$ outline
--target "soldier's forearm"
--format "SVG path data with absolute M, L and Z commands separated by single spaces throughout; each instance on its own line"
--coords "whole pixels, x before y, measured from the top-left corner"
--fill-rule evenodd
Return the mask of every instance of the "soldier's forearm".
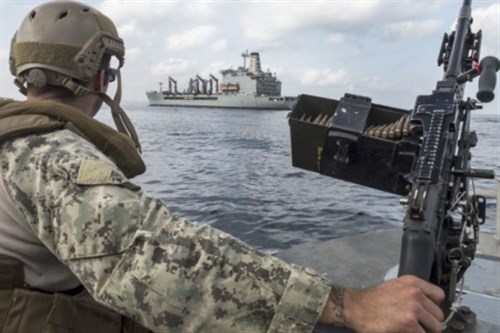
M 320 324 L 335 326 L 342 326 L 342 327 L 346 325 L 345 314 L 345 309 L 344 300 L 346 292 L 346 289 L 342 287 L 337 285 L 333 285 L 328 296 L 328 300 L 323 311 L 319 321 Z
M 203 224 L 191 223 L 170 214 L 160 202 L 138 192 L 140 229 L 134 231 L 130 247 L 124 252 L 113 256 L 82 259 L 68 262 L 76 274 L 99 301 L 136 320 L 148 328 L 155 330 L 210 331 L 281 331 L 292 326 L 303 332 L 311 331 L 320 316 L 328 295 L 330 283 L 311 270 L 291 265 L 257 250 L 227 234 Z

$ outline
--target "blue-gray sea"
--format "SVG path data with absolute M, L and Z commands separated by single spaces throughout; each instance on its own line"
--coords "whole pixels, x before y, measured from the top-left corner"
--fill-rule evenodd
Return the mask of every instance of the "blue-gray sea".
M 317 242 L 357 233 L 363 233 L 385 228 L 401 227 L 404 211 L 398 196 L 364 187 L 296 168 L 291 166 L 290 133 L 287 117 L 288 111 L 260 111 L 219 109 L 151 107 L 145 102 L 129 103 L 122 105 L 135 125 L 141 140 L 147 172 L 134 180 L 146 191 L 165 202 L 172 212 L 192 221 L 204 222 L 231 234 L 260 249 L 271 253 L 305 242 Z M 500 130 L 499 114 L 473 114 L 472 126 L 476 131 L 480 142 L 472 151 L 472 167 L 492 169 L 500 176 L 499 155 Z M 482 230 L 494 230 L 496 203 L 491 199 L 487 205 L 487 220 Z M 477 180 L 475 184 L 476 189 L 496 191 L 496 181 Z M 103 109 L 97 118 L 112 125 L 108 109 Z

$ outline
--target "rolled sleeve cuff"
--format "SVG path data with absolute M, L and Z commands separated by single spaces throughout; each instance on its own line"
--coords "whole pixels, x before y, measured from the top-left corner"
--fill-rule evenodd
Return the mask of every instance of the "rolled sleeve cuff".
M 326 304 L 331 286 L 330 282 L 319 275 L 313 270 L 309 268 L 304 268 L 293 265 L 292 271 L 285 290 L 280 302 L 277 307 L 276 311 L 268 332 L 311 332 L 319 319 Z

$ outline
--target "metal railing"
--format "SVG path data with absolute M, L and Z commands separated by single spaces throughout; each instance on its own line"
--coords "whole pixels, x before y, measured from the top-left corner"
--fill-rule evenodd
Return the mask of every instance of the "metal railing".
M 481 195 L 488 199 L 492 199 L 496 200 L 496 215 L 495 232 L 493 237 L 495 238 L 497 242 L 500 242 L 500 209 L 499 205 L 500 197 L 500 178 L 496 178 L 496 191 L 478 191 L 477 194 Z

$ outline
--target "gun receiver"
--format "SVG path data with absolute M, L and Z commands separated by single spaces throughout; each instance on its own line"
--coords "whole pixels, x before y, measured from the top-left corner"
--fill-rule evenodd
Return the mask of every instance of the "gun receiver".
M 493 100 L 497 72 L 500 67 L 500 61 L 494 57 L 484 57 L 479 64 L 482 32 L 471 32 L 471 0 L 464 0 L 460 10 L 455 31 L 444 35 L 438 58 L 438 66 L 444 65 L 444 74 L 431 94 L 418 96 L 411 111 L 373 104 L 370 98 L 348 94 L 338 101 L 309 95 L 301 95 L 289 116 L 292 148 L 292 165 L 298 167 L 365 186 L 405 196 L 402 203 L 406 206 L 399 269 L 399 275 L 412 274 L 442 287 L 447 296 L 443 308 L 448 317 L 447 324 L 451 320 L 464 320 L 456 312 L 456 288 L 474 258 L 480 225 L 485 221 L 485 198 L 474 194 L 470 187 L 471 178 L 495 178 L 492 170 L 472 169 L 470 165 L 470 149 L 477 144 L 477 136 L 470 128 L 471 111 L 482 107 L 472 98 L 463 99 L 465 84 L 480 75 L 477 96 L 478 101 L 485 103 Z M 466 331 L 470 329 L 470 320 L 467 319 Z

